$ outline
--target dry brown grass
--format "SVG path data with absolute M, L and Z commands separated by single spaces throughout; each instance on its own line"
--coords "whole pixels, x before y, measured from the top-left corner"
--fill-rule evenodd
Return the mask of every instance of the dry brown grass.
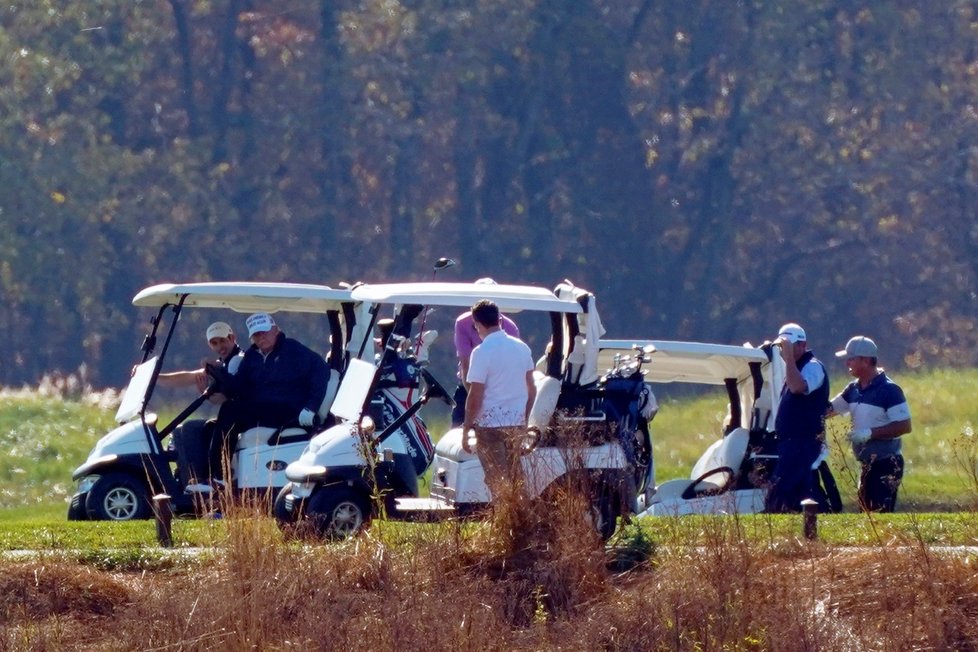
M 860 551 L 835 549 L 816 543 L 789 541 L 775 545 L 751 542 L 736 518 L 709 521 L 697 547 L 687 544 L 677 526 L 675 538 L 662 542 L 654 558 L 622 574 L 608 571 L 608 555 L 588 520 L 585 500 L 570 490 L 555 493 L 532 507 L 504 501 L 488 520 L 468 525 L 453 521 L 434 526 L 401 526 L 380 521 L 357 539 L 331 545 L 285 542 L 261 503 L 226 505 L 224 536 L 214 541 L 217 561 L 154 573 L 111 573 L 69 563 L 48 561 L 0 562 L 0 651 L 53 650 L 372 650 L 706 650 L 978 650 L 978 577 L 974 560 L 959 554 L 937 554 L 915 541 L 895 542 Z
M 978 650 L 978 575 L 972 562 L 959 555 L 937 555 L 920 546 L 884 547 L 862 551 L 838 551 L 816 544 L 792 544 L 779 549 L 749 544 L 737 538 L 736 528 L 718 524 L 715 538 L 706 547 L 666 549 L 652 562 L 620 575 L 606 571 L 601 546 L 575 522 L 566 532 L 553 525 L 532 533 L 500 532 L 498 519 L 468 529 L 456 524 L 383 533 L 384 524 L 353 541 L 326 546 L 284 545 L 267 518 L 233 518 L 220 560 L 202 569 L 143 574 L 108 573 L 65 563 L 37 561 L 0 563 L 0 650 L 435 650 L 806 650 Z

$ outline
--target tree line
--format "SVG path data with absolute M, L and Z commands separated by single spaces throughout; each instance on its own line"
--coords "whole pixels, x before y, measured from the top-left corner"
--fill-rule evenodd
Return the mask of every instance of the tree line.
M 761 1 L 458 0 L 34 0 L 0 8 L 0 325 L 12 346 L 0 362 L 0 385 L 33 382 L 46 371 L 86 366 L 97 383 L 118 384 L 125 377 L 147 315 L 130 306 L 132 295 L 150 283 L 213 280 L 274 280 L 325 283 L 428 279 L 432 260 L 447 255 L 459 262 L 454 280 L 491 276 L 500 281 L 553 285 L 566 278 L 595 291 L 611 336 L 737 342 L 768 339 L 785 320 L 803 323 L 823 358 L 857 332 L 876 338 L 889 366 L 974 365 L 978 360 L 975 316 L 978 228 L 973 216 L 978 168 L 978 2 Z

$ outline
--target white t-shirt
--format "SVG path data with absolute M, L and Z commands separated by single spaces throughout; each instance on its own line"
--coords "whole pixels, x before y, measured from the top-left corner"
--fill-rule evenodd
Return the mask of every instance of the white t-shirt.
M 523 342 L 500 330 L 490 334 L 472 351 L 466 382 L 485 384 L 484 397 L 480 413 L 474 418 L 475 425 L 486 427 L 504 427 L 525 425 L 528 395 L 525 375 L 533 369 L 534 365 L 529 347 Z

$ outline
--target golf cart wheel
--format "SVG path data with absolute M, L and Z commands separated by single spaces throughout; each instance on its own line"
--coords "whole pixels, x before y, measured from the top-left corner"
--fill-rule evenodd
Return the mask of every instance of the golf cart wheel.
M 129 474 L 121 472 L 104 474 L 94 483 L 84 503 L 89 520 L 103 520 L 124 521 L 150 518 L 151 514 L 148 492 L 144 484 Z
M 312 532 L 321 538 L 331 540 L 339 540 L 354 536 L 367 527 L 371 517 L 369 497 L 362 493 L 344 485 L 345 486 L 329 486 L 321 488 L 312 495 L 307 506 L 306 517 L 308 525 Z
M 302 531 L 300 520 L 302 516 L 303 507 L 301 503 L 292 496 L 292 483 L 288 482 L 278 493 L 273 503 L 272 512 L 278 526 L 286 541 L 298 538 Z
M 591 518 L 597 532 L 603 541 L 607 541 L 614 533 L 617 527 L 617 515 L 612 498 L 607 492 L 602 491 L 595 498 L 591 506 Z
M 283 527 L 294 524 L 298 517 L 297 506 L 290 498 L 292 493 L 292 483 L 288 482 L 278 493 L 273 504 L 273 515 L 280 526 Z
M 67 519 L 70 521 L 79 521 L 88 520 L 88 516 L 85 505 L 86 500 L 88 493 L 76 494 L 72 497 L 68 510 Z

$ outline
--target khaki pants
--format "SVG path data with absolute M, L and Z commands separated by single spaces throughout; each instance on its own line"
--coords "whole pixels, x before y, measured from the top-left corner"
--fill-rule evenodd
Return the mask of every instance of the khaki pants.
M 476 452 L 483 467 L 485 480 L 493 501 L 497 501 L 509 495 L 516 495 L 522 492 L 523 478 L 519 443 L 523 432 L 522 425 L 504 428 L 488 428 L 476 427 Z

